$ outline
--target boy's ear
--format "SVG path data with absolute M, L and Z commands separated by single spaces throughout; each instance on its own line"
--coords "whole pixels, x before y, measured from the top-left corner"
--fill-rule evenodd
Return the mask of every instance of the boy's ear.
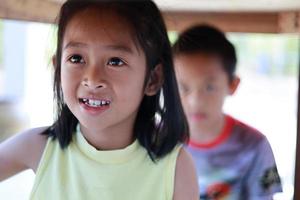
M 240 78 L 238 76 L 234 76 L 234 77 L 229 86 L 229 94 L 232 95 L 234 94 L 238 87 L 240 83 Z
M 52 63 L 54 67 L 55 67 L 57 63 L 57 59 L 56 55 L 53 55 L 52 58 Z
M 151 96 L 156 94 L 161 87 L 163 83 L 163 69 L 161 64 L 157 64 L 153 70 L 151 70 L 145 89 L 145 93 L 147 96 Z

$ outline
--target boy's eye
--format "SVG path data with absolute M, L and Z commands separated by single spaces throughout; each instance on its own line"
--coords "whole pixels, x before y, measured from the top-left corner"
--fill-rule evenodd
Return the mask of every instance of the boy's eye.
M 185 85 L 179 84 L 179 91 L 183 93 L 187 93 L 188 91 L 188 89 Z
M 71 63 L 84 63 L 84 61 L 82 57 L 83 56 L 78 55 L 74 55 L 70 57 L 69 60 Z
M 206 89 L 205 87 L 206 91 L 210 92 L 215 90 L 215 89 L 214 85 L 210 84 L 208 84 L 207 86 L 206 84 Z
M 119 58 L 115 57 L 110 59 L 109 60 L 107 63 L 108 65 L 115 66 L 121 66 L 125 64 L 126 63 Z

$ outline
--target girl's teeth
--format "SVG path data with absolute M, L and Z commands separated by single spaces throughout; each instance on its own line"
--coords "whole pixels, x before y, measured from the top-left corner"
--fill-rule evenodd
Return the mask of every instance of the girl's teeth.
M 101 100 L 103 101 L 99 100 L 85 99 L 83 99 L 83 102 L 88 105 L 93 107 L 97 107 L 107 105 L 110 103 L 107 101 Z
M 97 100 L 93 100 L 89 99 L 88 103 L 90 103 L 88 104 L 94 107 L 100 106 L 101 105 L 101 101 Z
M 102 101 L 93 100 L 89 100 L 89 103 L 92 104 L 100 104 L 101 102 Z

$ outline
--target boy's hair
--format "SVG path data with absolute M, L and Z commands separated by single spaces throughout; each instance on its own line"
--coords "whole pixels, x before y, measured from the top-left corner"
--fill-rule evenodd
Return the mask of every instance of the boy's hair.
M 174 56 L 181 54 L 199 53 L 212 54 L 217 56 L 221 58 L 222 65 L 224 70 L 227 74 L 230 82 L 233 80 L 236 68 L 236 63 L 237 61 L 235 49 L 232 43 L 228 40 L 223 32 L 216 28 L 209 25 L 203 24 L 201 25 L 196 25 L 189 28 L 179 35 L 179 37 L 173 46 L 173 50 Z
M 140 106 L 134 126 L 134 137 L 138 139 L 139 143 L 147 149 L 148 153 L 152 160 L 162 157 L 168 153 L 180 142 L 185 142 L 188 138 L 188 127 L 186 119 L 183 112 L 177 87 L 172 58 L 171 46 L 169 42 L 165 25 L 161 15 L 156 5 L 151 0 L 115 0 L 111 1 L 103 0 L 69 0 L 61 8 L 58 24 L 58 40 L 56 54 L 57 63 L 54 67 L 54 91 L 57 108 L 57 120 L 45 134 L 46 134 L 59 141 L 61 147 L 64 148 L 68 146 L 71 141 L 77 125 L 78 120 L 64 103 L 60 77 L 61 73 L 61 65 L 62 43 L 67 24 L 75 14 L 87 8 L 94 7 L 99 8 L 99 12 L 104 8 L 108 8 L 112 11 L 125 18 L 132 27 L 134 34 L 133 39 L 138 43 L 145 53 L 146 59 L 146 73 L 145 86 L 149 78 L 149 75 L 157 64 L 161 64 L 163 68 L 164 80 L 163 86 L 157 94 L 153 96 L 144 96 Z M 163 96 L 163 102 L 159 98 Z

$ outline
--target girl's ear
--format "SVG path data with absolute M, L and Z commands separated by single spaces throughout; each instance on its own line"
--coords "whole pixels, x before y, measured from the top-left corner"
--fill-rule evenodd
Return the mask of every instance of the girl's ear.
M 232 95 L 234 94 L 238 87 L 240 83 L 240 78 L 238 76 L 234 76 L 234 77 L 229 86 L 229 94 Z
M 163 69 L 161 64 L 157 64 L 154 69 L 150 71 L 150 76 L 146 85 L 145 90 L 145 94 L 149 96 L 155 95 L 161 87 L 163 83 Z
M 52 58 L 52 63 L 54 67 L 55 67 L 57 63 L 57 59 L 56 55 L 53 55 Z

